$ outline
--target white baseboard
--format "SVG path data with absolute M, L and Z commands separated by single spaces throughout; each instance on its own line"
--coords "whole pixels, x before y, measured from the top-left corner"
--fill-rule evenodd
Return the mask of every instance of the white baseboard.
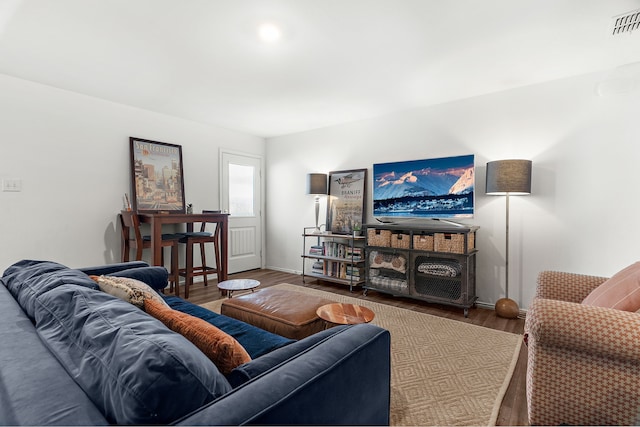
M 279 267 L 267 266 L 266 269 L 283 272 L 292 274 L 301 275 L 302 273 L 301 271 L 288 269 L 280 268 Z

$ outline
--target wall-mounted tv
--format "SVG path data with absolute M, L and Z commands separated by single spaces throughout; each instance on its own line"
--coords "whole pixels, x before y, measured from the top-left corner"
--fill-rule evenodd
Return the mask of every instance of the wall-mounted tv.
M 404 218 L 471 218 L 474 214 L 474 197 L 475 177 L 474 155 L 460 156 L 373 164 L 373 216 L 382 221 L 393 221 Z

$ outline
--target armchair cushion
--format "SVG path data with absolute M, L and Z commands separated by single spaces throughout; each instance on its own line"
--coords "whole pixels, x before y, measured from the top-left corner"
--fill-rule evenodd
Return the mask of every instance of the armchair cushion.
M 581 302 L 586 305 L 605 307 L 634 312 L 640 310 L 640 262 L 636 262 L 617 273 L 615 275 L 595 289 Z

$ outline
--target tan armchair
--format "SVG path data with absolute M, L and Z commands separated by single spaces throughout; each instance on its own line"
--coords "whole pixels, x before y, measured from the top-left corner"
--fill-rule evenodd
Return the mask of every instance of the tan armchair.
M 530 425 L 637 425 L 640 408 L 640 314 L 614 309 L 582 305 L 582 299 L 608 278 L 558 272 L 546 271 L 539 274 L 536 296 L 528 310 L 525 325 L 525 336 L 528 344 L 527 391 L 528 413 Z

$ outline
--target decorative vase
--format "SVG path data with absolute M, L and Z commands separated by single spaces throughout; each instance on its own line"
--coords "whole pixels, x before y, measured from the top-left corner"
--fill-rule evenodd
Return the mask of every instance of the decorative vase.
M 502 298 L 495 302 L 495 310 L 497 315 L 504 318 L 514 319 L 518 317 L 519 312 L 519 308 L 517 303 L 513 300 L 508 298 Z

